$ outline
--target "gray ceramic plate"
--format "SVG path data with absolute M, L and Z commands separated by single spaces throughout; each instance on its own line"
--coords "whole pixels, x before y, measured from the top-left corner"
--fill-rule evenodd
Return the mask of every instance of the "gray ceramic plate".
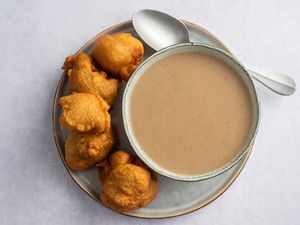
M 188 182 L 176 181 L 160 176 L 159 177 L 159 190 L 158 194 L 152 203 L 146 207 L 137 210 L 124 213 L 129 216 L 144 218 L 164 218 L 178 216 L 194 211 L 203 207 L 219 197 L 230 186 L 240 173 L 246 163 L 251 151 L 250 150 L 239 163 L 224 173 L 213 178 L 202 181 L 194 182 Z M 54 136 L 57 148 L 63 162 L 71 177 L 78 186 L 92 198 L 101 204 L 101 202 L 98 198 L 99 192 L 101 188 L 98 178 L 97 170 L 95 168 L 84 172 L 71 171 L 66 164 L 64 154 L 64 144 L 66 136 L 66 131 L 59 125 L 59 117 L 61 109 L 57 104 L 58 100 L 61 96 L 69 94 L 67 86 L 67 76 L 63 72 L 59 81 L 55 95 L 53 107 L 53 116 L 52 114 Z M 133 152 L 125 136 L 121 115 L 121 103 L 123 91 L 126 83 L 124 81 L 121 86 L 115 106 L 111 114 L 112 116 L 113 127 L 119 142 L 115 145 L 114 149 L 124 149 Z M 189 28 L 192 42 L 198 42 L 208 44 L 222 49 L 228 52 L 229 51 L 215 36 L 199 26 L 183 21 Z M 121 32 L 128 32 L 136 36 L 131 22 L 127 21 L 116 25 L 102 32 L 87 42 L 78 52 L 83 52 L 90 53 L 93 43 L 100 35 Z M 144 43 L 145 49 L 145 58 L 154 53 L 154 51 Z

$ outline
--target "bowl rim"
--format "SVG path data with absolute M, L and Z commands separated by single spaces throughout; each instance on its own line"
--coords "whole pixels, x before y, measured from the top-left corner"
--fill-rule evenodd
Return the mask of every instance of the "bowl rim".
M 122 117 L 126 136 L 135 152 L 149 168 L 161 175 L 175 180 L 192 182 L 193 181 L 199 181 L 211 178 L 221 174 L 225 172 L 231 168 L 239 162 L 247 153 L 253 144 L 259 127 L 260 119 L 260 105 L 256 90 L 252 79 L 250 75 L 244 66 L 233 56 L 223 50 L 206 44 L 200 43 L 191 42 L 189 43 L 182 43 L 169 46 L 158 51 L 149 57 L 139 65 L 132 75 L 130 79 L 129 79 L 125 88 L 122 100 Z M 132 90 L 133 90 L 134 82 L 136 83 L 138 79 L 142 76 L 143 72 L 139 72 L 146 66 L 151 65 L 152 61 L 153 61 L 160 56 L 165 53 L 172 52 L 177 49 L 182 48 L 190 47 L 194 46 L 198 48 L 206 48 L 214 51 L 219 53 L 216 54 L 224 55 L 230 59 L 234 64 L 240 68 L 249 81 L 247 87 L 252 90 L 253 95 L 252 104 L 254 105 L 253 114 L 253 118 L 252 127 L 250 131 L 249 138 L 243 147 L 238 155 L 231 161 L 224 166 L 218 169 L 204 174 L 196 175 L 187 175 L 177 174 L 166 169 L 160 166 L 153 161 L 145 152 L 140 146 L 138 142 L 134 136 L 133 131 L 130 124 L 130 110 L 129 103 Z

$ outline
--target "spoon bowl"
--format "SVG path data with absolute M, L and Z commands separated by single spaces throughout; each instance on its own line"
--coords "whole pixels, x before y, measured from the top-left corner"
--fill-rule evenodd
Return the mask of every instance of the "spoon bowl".
M 151 47 L 155 50 L 158 51 L 163 48 L 169 46 L 176 44 L 182 43 L 186 43 L 190 42 L 189 33 L 188 29 L 185 24 L 167 14 L 158 11 L 152 10 L 144 9 L 140 10 L 133 14 L 132 20 L 134 28 L 142 39 Z

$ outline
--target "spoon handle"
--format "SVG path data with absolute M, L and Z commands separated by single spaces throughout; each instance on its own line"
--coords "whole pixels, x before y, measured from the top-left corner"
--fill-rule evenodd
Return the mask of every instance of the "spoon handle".
M 285 95 L 286 96 L 291 95 L 295 92 L 296 88 L 296 81 L 292 78 L 288 76 L 271 72 L 268 72 L 260 69 L 254 68 L 251 66 L 246 66 L 247 70 L 251 76 L 253 78 L 268 88 L 277 93 L 281 95 Z

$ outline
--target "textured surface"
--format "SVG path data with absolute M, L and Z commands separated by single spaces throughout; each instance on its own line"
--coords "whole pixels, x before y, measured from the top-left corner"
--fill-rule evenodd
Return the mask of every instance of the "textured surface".
M 95 34 L 113 24 L 129 19 L 133 11 L 142 8 L 153 8 L 163 10 L 175 16 L 198 24 L 210 30 L 225 42 L 242 62 L 264 68 L 293 74 L 296 80 L 300 79 L 299 71 L 300 51 L 298 47 L 300 43 L 300 33 L 297 28 L 300 24 L 299 3 L 295 1 L 252 1 L 247 3 L 240 1 L 189 1 L 188 5 L 180 1 L 112 1 L 68 1 L 62 2 L 28 1 L 24 2 L 2 1 L 0 7 L 0 39 L 2 56 L 0 60 L 0 97 L 1 109 L 0 122 L 1 126 L 0 137 L 0 224 L 140 224 L 194 224 L 199 221 L 203 224 L 295 224 L 299 221 L 300 199 L 299 179 L 300 169 L 299 135 L 300 131 L 300 91 L 290 97 L 278 96 L 258 85 L 257 86 L 261 101 L 263 114 L 260 128 L 253 153 L 245 169 L 230 189 L 216 201 L 202 210 L 177 218 L 161 220 L 140 220 L 119 215 L 99 206 L 78 188 L 69 177 L 57 154 L 51 132 L 51 115 L 52 100 L 57 82 L 60 75 L 60 67 L 66 56 L 71 54 Z

